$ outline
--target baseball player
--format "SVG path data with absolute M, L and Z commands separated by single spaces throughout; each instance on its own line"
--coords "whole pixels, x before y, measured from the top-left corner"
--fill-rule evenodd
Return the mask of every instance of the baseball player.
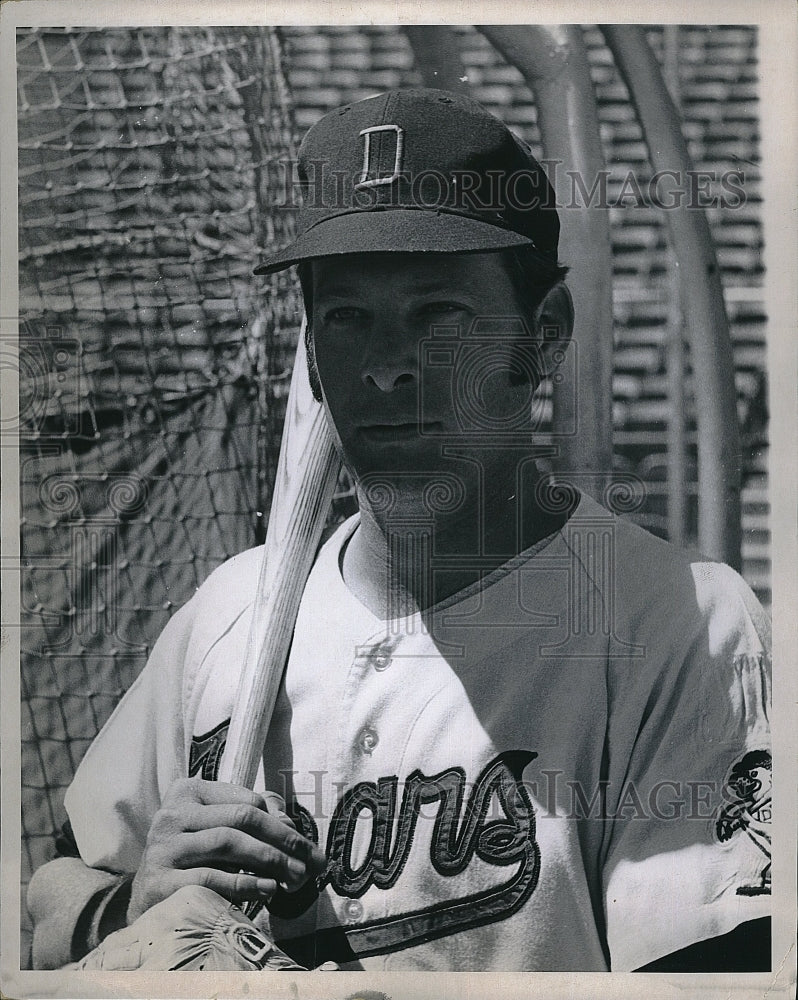
M 559 223 L 553 191 L 528 147 L 483 108 L 464 97 L 433 89 L 390 92 L 331 112 L 309 131 L 299 153 L 305 199 L 295 241 L 261 265 L 262 272 L 298 266 L 306 306 L 310 376 L 358 489 L 359 510 L 323 543 L 308 581 L 254 792 L 215 781 L 244 655 L 260 553 L 245 551 L 216 570 L 160 636 L 148 664 L 87 753 L 66 796 L 72 841 L 31 882 L 35 964 L 55 968 L 142 925 L 187 886 L 200 886 L 239 906 L 256 931 L 304 967 L 387 970 L 727 970 L 768 968 L 769 883 L 762 875 L 769 809 L 741 808 L 738 775 L 768 757 L 769 637 L 765 615 L 741 577 L 723 564 L 689 557 L 571 487 L 554 487 L 540 474 L 534 416 L 539 383 L 559 365 L 575 316 L 558 253 Z

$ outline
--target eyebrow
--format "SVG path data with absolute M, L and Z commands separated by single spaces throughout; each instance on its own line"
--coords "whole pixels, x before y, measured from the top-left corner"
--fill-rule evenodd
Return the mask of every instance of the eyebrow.
M 443 282 L 436 280 L 419 283 L 415 290 L 420 294 L 437 293 L 439 292 L 444 293 L 459 294 L 468 290 L 466 287 L 453 287 L 450 282 Z
M 327 285 L 323 283 L 318 283 L 314 288 L 314 297 L 322 294 L 335 297 L 346 297 L 355 293 L 355 289 L 349 286 L 338 284 Z

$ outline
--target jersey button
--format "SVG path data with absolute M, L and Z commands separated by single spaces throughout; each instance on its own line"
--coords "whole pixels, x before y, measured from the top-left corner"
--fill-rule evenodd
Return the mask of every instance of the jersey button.
M 377 733 L 373 728 L 367 727 L 361 732 L 359 742 L 361 750 L 367 754 L 371 754 L 376 747 L 379 741 Z
M 378 671 L 383 671 L 391 664 L 391 658 L 389 654 L 383 651 L 379 651 L 374 657 L 372 662 L 375 670 Z
M 363 906 L 357 899 L 349 899 L 345 904 L 344 908 L 346 916 L 349 920 L 355 921 L 360 919 L 363 914 Z

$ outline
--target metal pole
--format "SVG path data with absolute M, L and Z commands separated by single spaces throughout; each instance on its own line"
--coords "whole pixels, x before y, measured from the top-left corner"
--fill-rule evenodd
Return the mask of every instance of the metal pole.
M 675 208 L 665 212 L 672 243 L 679 261 L 686 319 L 690 337 L 698 432 L 699 547 L 708 555 L 740 568 L 740 462 L 733 357 L 717 261 L 706 216 L 699 206 Z M 631 96 L 643 129 L 654 170 L 676 171 L 690 192 L 689 178 L 695 175 L 680 125 L 680 118 L 664 83 L 660 69 L 641 28 L 627 25 L 606 25 L 601 29 Z
M 572 268 L 569 283 L 575 302 L 576 385 L 554 388 L 554 429 L 563 448 L 556 466 L 562 471 L 609 473 L 612 469 L 612 258 L 608 210 L 604 196 L 606 172 L 600 137 L 597 107 L 581 29 L 579 25 L 513 26 L 478 26 L 478 30 L 491 41 L 508 62 L 517 67 L 534 94 L 546 165 L 561 206 L 561 259 Z
M 667 370 L 668 408 L 667 467 L 667 509 L 668 539 L 678 545 L 684 545 L 686 498 L 685 401 L 684 384 L 685 374 L 684 319 L 681 301 L 681 280 L 679 274 L 679 260 L 669 247 L 668 267 Z M 675 104 L 679 111 L 679 78 L 678 61 L 679 25 L 666 25 L 663 30 L 665 79 Z
M 403 29 L 413 51 L 415 62 L 425 86 L 453 91 L 468 90 L 467 74 L 459 54 L 458 40 L 454 31 L 448 25 L 407 25 Z

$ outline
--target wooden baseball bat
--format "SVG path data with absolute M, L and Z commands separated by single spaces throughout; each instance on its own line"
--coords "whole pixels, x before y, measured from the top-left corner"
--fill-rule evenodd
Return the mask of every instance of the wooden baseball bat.
M 256 777 L 288 653 L 303 591 L 321 538 L 340 467 L 340 461 L 321 405 L 313 399 L 308 377 L 303 324 L 296 353 L 269 518 L 243 666 L 218 779 L 252 787 Z

